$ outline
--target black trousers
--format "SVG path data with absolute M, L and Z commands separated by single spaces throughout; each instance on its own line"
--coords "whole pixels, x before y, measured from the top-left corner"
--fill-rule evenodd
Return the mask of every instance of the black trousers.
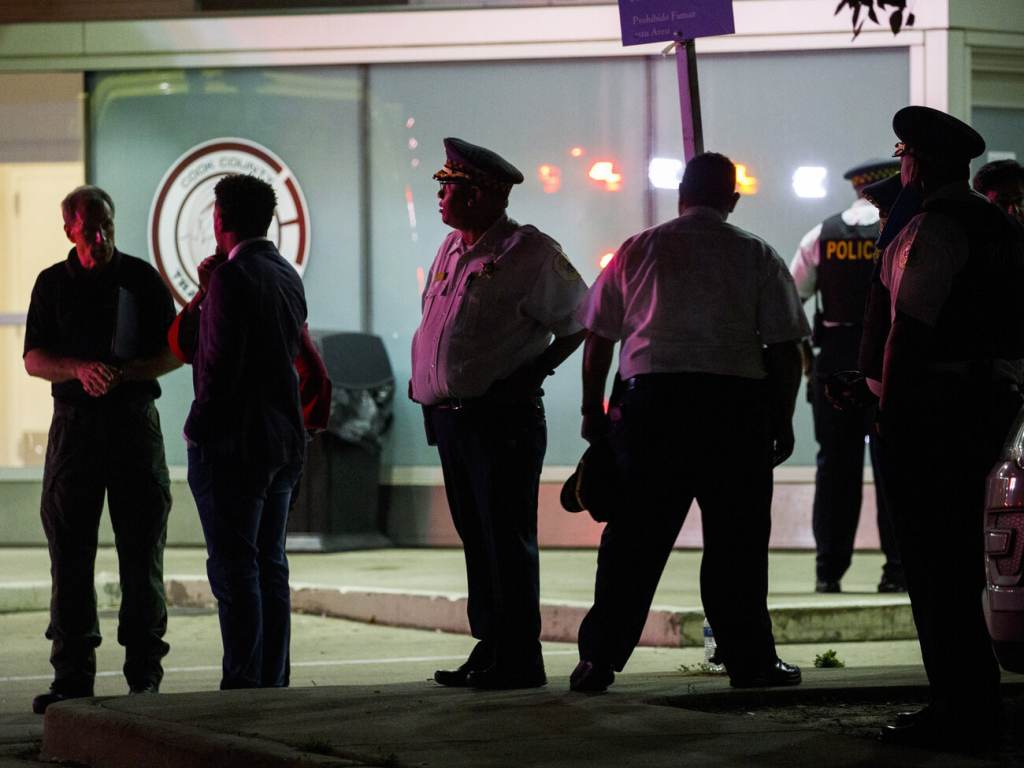
M 990 717 L 998 700 L 999 670 L 983 618 L 981 595 L 985 581 L 983 562 L 983 511 L 986 473 L 992 468 L 1020 398 L 994 395 L 986 385 L 952 380 L 921 393 L 911 411 L 883 413 L 881 442 L 892 511 L 924 664 L 935 704 L 961 721 Z
M 512 665 L 532 665 L 540 663 L 539 559 L 537 539 L 537 505 L 540 473 L 546 448 L 546 423 L 540 400 L 514 404 L 476 404 L 459 409 L 429 407 L 428 414 L 437 442 L 452 519 L 463 544 L 468 582 L 468 617 L 473 636 L 482 642 L 474 653 L 474 666 L 483 667 L 490 661 Z
M 870 407 L 841 411 L 832 407 L 824 395 L 826 374 L 813 376 L 811 397 L 815 434 L 819 446 L 812 517 L 812 523 L 816 546 L 816 575 L 818 580 L 840 581 L 850 565 L 861 510 L 865 439 L 872 434 L 876 408 Z M 875 481 L 876 519 L 882 551 L 886 557 L 882 572 L 888 577 L 902 579 L 902 566 L 889 511 L 885 490 L 885 471 L 878 451 L 877 440 L 869 438 L 869 449 Z
M 99 522 L 106 494 L 118 555 L 121 598 L 117 641 L 126 648 L 124 673 L 131 687 L 160 682 L 163 675 L 161 660 L 170 647 L 162 640 L 166 630 L 167 614 L 163 582 L 163 553 L 170 505 L 170 486 L 158 413 L 152 401 L 75 407 L 57 402 L 49 434 L 41 503 L 41 516 L 50 552 L 52 584 L 50 622 L 45 636 L 52 641 L 51 663 L 54 668 L 55 691 L 90 692 L 96 672 L 95 649 L 100 643 L 94 575 Z
M 632 379 L 623 397 L 620 420 L 613 422 L 612 440 L 627 503 L 613 514 L 603 533 L 599 550 L 594 604 L 582 622 L 578 639 L 581 658 L 623 669 L 640 638 L 660 577 L 693 500 L 700 505 L 704 543 L 700 580 L 702 604 L 717 641 L 719 657 L 733 676 L 760 672 L 777 660 L 767 603 L 770 512 L 773 487 L 764 381 L 706 374 L 656 374 Z

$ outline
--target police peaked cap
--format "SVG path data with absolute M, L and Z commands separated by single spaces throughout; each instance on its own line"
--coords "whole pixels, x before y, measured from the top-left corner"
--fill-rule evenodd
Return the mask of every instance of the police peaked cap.
M 898 173 L 864 186 L 861 190 L 862 196 L 878 208 L 882 215 L 886 215 L 892 208 L 904 186 Z
M 878 158 L 863 162 L 851 168 L 844 173 L 843 178 L 849 181 L 858 189 L 872 183 L 883 180 L 899 172 L 900 168 L 900 161 L 896 158 Z
M 908 106 L 898 111 L 893 117 L 893 130 L 902 142 L 908 146 L 932 157 L 966 161 L 979 156 L 985 151 L 985 141 L 973 128 L 956 118 L 939 110 L 921 106 Z
M 443 169 L 434 174 L 434 178 L 443 183 L 469 183 L 482 186 L 509 187 L 524 182 L 524 176 L 517 168 L 493 151 L 470 143 L 458 138 L 450 137 L 443 140 L 447 160 Z

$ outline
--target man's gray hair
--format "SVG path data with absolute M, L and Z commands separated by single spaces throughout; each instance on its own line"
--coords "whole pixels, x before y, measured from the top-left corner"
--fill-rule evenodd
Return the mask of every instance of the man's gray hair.
M 72 223 L 77 212 L 83 203 L 90 201 L 103 201 L 109 206 L 112 218 L 115 211 L 114 204 L 109 194 L 103 189 L 93 185 L 82 185 L 71 191 L 61 202 L 61 209 L 64 223 L 67 227 Z

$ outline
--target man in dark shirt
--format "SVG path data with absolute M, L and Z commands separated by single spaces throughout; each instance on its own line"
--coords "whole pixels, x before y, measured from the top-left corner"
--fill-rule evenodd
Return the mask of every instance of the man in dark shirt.
M 277 203 L 273 187 L 253 176 L 229 175 L 215 186 L 214 232 L 223 263 L 212 272 L 200 312 L 198 341 L 193 360 L 194 400 L 185 425 L 189 462 L 189 483 L 195 497 L 207 544 L 209 580 L 218 605 L 224 653 L 221 689 L 287 686 L 290 632 L 290 599 L 285 534 L 290 498 L 301 469 L 306 440 L 295 361 L 307 312 L 302 279 L 266 236 Z
M 28 374 L 51 381 L 54 407 L 44 470 L 41 514 L 51 557 L 52 588 L 50 622 L 45 636 L 52 641 L 51 663 L 55 673 L 51 690 L 34 698 L 33 711 L 42 714 L 51 703 L 94 694 L 95 648 L 101 643 L 93 582 L 99 520 L 106 494 L 118 554 L 122 600 L 119 615 L 118 641 L 127 649 L 124 670 L 131 693 L 157 692 L 163 673 L 161 662 L 169 647 L 163 640 L 167 619 L 163 580 L 163 550 L 171 501 L 162 434 L 154 401 L 161 393 L 156 378 L 180 365 L 168 350 L 164 333 L 174 316 L 173 302 L 158 273 L 145 262 L 118 251 L 114 245 L 114 205 L 106 192 L 92 185 L 74 189 L 62 202 L 65 233 L 74 245 L 67 258 L 41 272 L 33 289 L 26 327 L 24 362 Z

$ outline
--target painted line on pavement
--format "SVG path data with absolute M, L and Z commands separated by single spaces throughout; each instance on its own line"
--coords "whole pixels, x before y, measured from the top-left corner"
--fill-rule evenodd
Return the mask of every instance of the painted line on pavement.
M 457 655 L 405 657 L 374 659 L 351 659 L 312 661 L 291 662 L 292 668 L 332 667 L 382 664 L 416 663 L 457 660 L 464 660 L 465 654 Z M 210 666 L 170 667 L 165 669 L 165 675 L 175 673 L 220 672 L 221 666 L 208 665 Z M 52 680 L 52 674 L 42 675 L 12 676 L 0 677 L 0 683 L 11 682 L 38 681 Z M 544 652 L 544 656 L 564 656 L 577 654 L 577 650 L 554 650 Z M 115 677 L 124 674 L 121 670 L 97 672 L 96 677 Z

